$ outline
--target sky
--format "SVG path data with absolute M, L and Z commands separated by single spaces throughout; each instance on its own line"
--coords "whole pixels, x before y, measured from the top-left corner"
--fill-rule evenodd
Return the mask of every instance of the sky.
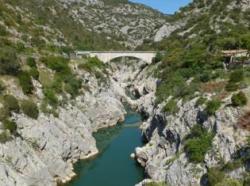
M 172 14 L 178 10 L 179 8 L 184 6 L 190 3 L 192 1 L 190 0 L 129 0 L 133 2 L 145 4 L 166 14 Z

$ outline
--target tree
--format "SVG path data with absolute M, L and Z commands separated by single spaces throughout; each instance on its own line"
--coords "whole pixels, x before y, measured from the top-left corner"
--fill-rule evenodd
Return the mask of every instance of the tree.
M 214 136 L 213 133 L 206 131 L 206 129 L 202 128 L 203 127 L 199 125 L 195 125 L 191 130 L 191 133 L 187 136 L 187 140 L 184 147 L 185 151 L 188 156 L 189 160 L 192 162 L 198 163 L 203 161 L 206 153 L 211 147 L 212 145 L 212 140 Z
M 6 75 L 4 74 L 11 75 L 17 75 L 20 69 L 20 65 L 17 59 L 16 53 L 13 50 L 9 49 L 1 49 L 0 54 L 0 74 Z
M 216 168 L 210 168 L 208 171 L 207 176 L 208 174 L 208 185 L 210 186 L 214 186 L 218 183 L 219 183 L 225 178 L 225 174 L 221 171 Z
M 157 52 L 155 57 L 153 59 L 153 63 L 157 63 L 161 61 L 162 61 L 163 57 L 162 53 L 161 52 Z
M 246 95 L 241 91 L 238 93 L 233 95 L 231 99 L 232 105 L 235 106 L 233 107 L 242 106 L 246 105 L 248 100 L 247 99 Z
M 208 102 L 207 105 L 206 110 L 208 114 L 209 115 L 214 115 L 216 111 L 220 108 L 221 104 L 222 103 L 218 100 L 212 100 Z
M 8 109 L 11 113 L 11 111 L 15 112 L 19 112 L 19 108 L 20 109 L 18 101 L 14 96 L 10 95 L 5 95 L 4 98 L 4 105 L 5 109 Z
M 39 111 L 37 106 L 33 101 L 29 100 L 24 100 L 21 104 L 21 108 L 24 114 L 25 114 L 30 117 L 34 119 L 37 119 L 39 114 Z
M 31 77 L 29 73 L 25 71 L 21 72 L 18 76 L 18 77 L 20 85 L 21 86 L 24 93 L 27 94 L 31 94 L 34 88 L 33 86 Z

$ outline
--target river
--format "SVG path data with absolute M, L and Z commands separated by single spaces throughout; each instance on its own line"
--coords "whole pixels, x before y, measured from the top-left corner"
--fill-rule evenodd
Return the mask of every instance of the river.
M 70 182 L 67 186 L 133 186 L 137 183 L 143 180 L 143 170 L 134 160 L 130 158 L 130 154 L 135 151 L 135 147 L 142 146 L 141 135 L 140 131 L 137 126 L 137 123 L 141 122 L 141 116 L 138 114 L 128 109 L 128 114 L 127 114 L 123 123 L 119 124 L 115 127 L 101 130 L 94 134 L 97 142 L 97 146 L 100 152 L 96 157 L 86 160 L 82 160 L 75 164 L 75 172 L 77 173 L 77 177 Z

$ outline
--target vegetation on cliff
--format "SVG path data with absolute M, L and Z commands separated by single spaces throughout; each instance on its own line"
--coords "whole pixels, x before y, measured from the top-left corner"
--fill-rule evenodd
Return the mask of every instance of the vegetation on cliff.
M 212 99 L 216 100 L 220 100 L 224 98 L 232 92 L 243 89 L 249 85 L 249 65 L 243 67 L 240 63 L 233 68 L 226 70 L 224 64 L 225 59 L 222 55 L 221 51 L 231 49 L 250 49 L 250 32 L 248 24 L 240 24 L 248 21 L 247 16 L 250 13 L 249 9 L 244 10 L 244 13 L 235 12 L 240 9 L 240 5 L 233 5 L 233 1 L 215 1 L 208 4 L 203 1 L 195 1 L 188 6 L 184 8 L 173 17 L 172 22 L 186 18 L 186 25 L 172 33 L 168 38 L 156 44 L 147 47 L 155 47 L 166 52 L 159 67 L 156 72 L 157 77 L 161 80 L 156 93 L 158 103 L 165 101 L 171 96 L 177 100 L 182 99 L 184 102 L 193 98 L 200 94 L 201 96 L 205 94 L 213 94 Z M 215 107 L 211 106 L 211 111 L 208 109 L 208 114 L 211 115 L 216 111 Z M 231 2 L 231 10 L 224 7 L 229 7 Z M 231 23 L 227 22 L 227 18 L 231 20 Z M 203 11 L 199 11 L 206 7 Z
M 205 154 L 206 154 L 208 150 L 212 147 L 212 140 L 214 136 L 215 135 L 211 132 L 206 131 L 206 129 L 202 128 L 203 127 L 199 125 L 196 125 L 191 129 L 191 133 L 187 136 L 185 144 L 185 151 L 188 157 L 191 162 L 199 163 L 204 161 Z

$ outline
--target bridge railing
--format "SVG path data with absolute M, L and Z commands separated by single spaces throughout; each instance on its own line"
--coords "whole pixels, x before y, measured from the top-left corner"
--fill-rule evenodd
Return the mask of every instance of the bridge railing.
M 157 53 L 157 51 L 75 51 L 76 54 L 80 54 L 85 55 L 93 53 Z

